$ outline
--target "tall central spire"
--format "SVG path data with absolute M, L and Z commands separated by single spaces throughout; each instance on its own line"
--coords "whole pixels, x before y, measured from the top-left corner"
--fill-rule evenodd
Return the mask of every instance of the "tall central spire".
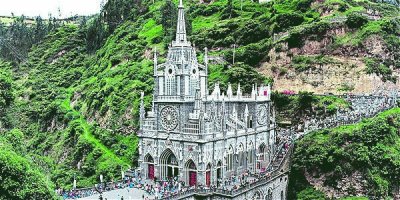
M 175 43 L 178 44 L 182 45 L 187 43 L 186 29 L 185 24 L 184 7 L 182 1 L 183 0 L 180 0 L 178 8 L 178 17 L 176 35 L 176 39 Z

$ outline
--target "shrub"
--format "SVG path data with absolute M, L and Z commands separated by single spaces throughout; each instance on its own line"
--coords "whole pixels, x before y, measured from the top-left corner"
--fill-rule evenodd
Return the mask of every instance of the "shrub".
M 292 13 L 284 13 L 276 15 L 273 21 L 277 24 L 276 25 L 274 31 L 276 33 L 283 31 L 290 27 L 299 25 L 304 22 L 304 17 L 300 14 L 296 12 Z
M 316 190 L 312 187 L 308 187 L 300 192 L 297 196 L 297 200 L 323 200 L 327 199 L 324 193 L 318 190 Z
M 368 19 L 364 16 L 363 16 L 358 13 L 352 12 L 354 13 L 349 14 L 346 21 L 346 25 L 350 28 L 359 28 L 364 25 L 368 22 Z

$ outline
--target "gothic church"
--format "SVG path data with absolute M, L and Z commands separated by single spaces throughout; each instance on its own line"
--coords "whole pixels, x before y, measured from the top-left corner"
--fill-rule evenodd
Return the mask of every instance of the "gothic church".
M 269 166 L 275 146 L 275 140 L 274 119 L 270 97 L 270 86 L 253 87 L 251 95 L 243 95 L 239 84 L 235 95 L 230 84 L 225 93 L 221 93 L 219 84 L 215 85 L 213 92 L 209 93 L 207 84 L 208 80 L 208 64 L 207 49 L 205 49 L 204 64 L 198 63 L 195 49 L 187 39 L 185 23 L 184 7 L 181 0 L 179 4 L 176 38 L 169 47 L 166 62 L 158 65 L 156 52 L 154 56 L 154 77 L 155 83 L 152 110 L 145 113 L 142 94 L 140 113 L 139 150 L 139 161 L 143 174 L 149 179 L 164 179 L 170 177 L 176 177 L 187 185 L 205 186 L 218 185 L 224 180 L 234 175 L 239 175 L 248 170 L 254 173 L 265 171 Z

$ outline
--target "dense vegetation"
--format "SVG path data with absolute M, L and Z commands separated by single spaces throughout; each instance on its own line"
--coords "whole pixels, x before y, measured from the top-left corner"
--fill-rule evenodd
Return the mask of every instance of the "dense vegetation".
M 4 155 L 15 157 L 16 161 L 4 158 L 7 166 L 16 167 L 22 165 L 33 170 L 25 175 L 27 180 L 38 180 L 38 190 L 49 195 L 47 186 L 71 188 L 74 174 L 76 174 L 78 187 L 91 186 L 98 181 L 98 175 L 103 174 L 106 181 L 119 178 L 120 171 L 136 165 L 137 155 L 137 139 L 139 95 L 142 90 L 146 93 L 145 104 L 148 110 L 150 105 L 153 86 L 152 69 L 152 50 L 156 48 L 161 62 L 174 35 L 177 1 L 148 1 L 108 0 L 101 13 L 87 19 L 83 18 L 77 23 L 54 24 L 52 20 L 40 22 L 38 18 L 32 27 L 18 17 L 11 25 L 0 24 L 1 37 L 14 38 L 12 45 L 19 51 L 23 59 L 2 47 L 0 61 L 0 138 L 4 138 L 13 133 L 18 133 L 24 147 L 20 150 L 4 148 Z M 260 75 L 256 70 L 261 63 L 269 60 L 267 53 L 277 45 L 273 40 L 273 34 L 285 31 L 294 32 L 285 39 L 291 46 L 299 45 L 308 35 L 313 36 L 330 28 L 330 24 L 323 21 L 318 10 L 309 8 L 313 0 L 278 0 L 265 4 L 249 1 L 218 0 L 209 4 L 192 1 L 184 1 L 187 13 L 188 30 L 190 39 L 198 48 L 198 59 L 203 62 L 203 47 L 209 47 L 211 56 L 222 57 L 225 63 L 212 62 L 210 66 L 210 91 L 214 82 L 220 82 L 223 89 L 230 82 L 235 90 L 239 81 L 246 92 L 250 92 L 253 83 L 263 84 L 273 82 L 270 78 Z M 315 112 L 332 114 L 339 106 L 347 106 L 340 99 L 319 97 L 305 93 L 297 97 L 276 96 L 276 101 L 281 110 L 287 110 L 288 106 L 294 109 L 289 112 L 290 116 Z M 356 18 L 349 26 L 354 26 L 356 33 L 337 40 L 346 43 L 348 39 L 361 41 L 372 27 L 379 32 L 383 29 L 390 34 L 393 50 L 399 47 L 395 36 L 397 19 L 366 23 Z M 307 70 L 309 63 L 329 63 L 330 59 L 323 56 L 308 58 L 300 56 L 294 60 L 299 70 Z M 371 5 L 382 5 L 369 2 L 337 1 L 342 6 L 339 12 L 343 14 L 351 13 L 352 9 L 357 9 Z M 397 11 L 393 6 L 382 4 L 388 16 Z M 48 184 L 45 188 L 41 183 L 44 175 L 55 185 Z M 334 1 L 327 1 L 317 5 L 330 6 Z M 232 45 L 236 46 L 234 63 Z M 371 65 L 371 70 L 375 71 L 376 65 Z M 307 28 L 294 29 L 299 26 Z M 373 61 L 379 64 L 380 60 Z M 10 176 L 15 181 L 15 176 Z
M 343 99 L 335 96 L 325 95 L 327 96 L 315 95 L 309 92 L 301 92 L 296 95 L 286 95 L 278 92 L 274 92 L 272 96 L 272 100 L 274 101 L 277 111 L 277 119 L 276 119 L 278 123 L 285 123 L 290 122 L 294 124 L 301 122 L 303 118 L 307 117 L 316 116 L 328 116 L 336 113 L 340 109 L 349 108 L 349 103 Z
M 0 179 L 1 183 L 0 192 L 0 199 L 55 199 L 54 185 L 37 165 L 31 162 L 26 158 L 22 156 L 28 154 L 25 142 L 23 133 L 18 130 L 12 130 L 0 136 L 0 172 L 1 174 Z M 42 157 L 31 154 L 29 159 L 35 159 L 38 161 L 42 161 Z
M 296 143 L 295 149 L 292 162 L 292 168 L 290 178 L 291 198 L 306 199 L 325 199 L 324 194 L 314 189 L 310 182 L 311 179 L 319 179 L 323 188 L 332 187 L 335 194 L 364 195 L 372 198 L 385 199 L 389 197 L 393 197 L 393 193 L 399 185 L 400 171 L 400 136 L 398 131 L 400 127 L 400 108 L 395 108 L 384 112 L 376 117 L 370 119 L 366 119 L 357 124 L 318 131 L 311 133 Z M 344 185 L 342 180 L 347 177 L 354 177 L 346 180 L 350 181 L 353 186 L 349 188 L 339 187 L 339 182 Z M 358 185 L 362 185 L 362 192 L 356 190 Z M 361 174 L 362 179 L 353 175 L 357 173 Z

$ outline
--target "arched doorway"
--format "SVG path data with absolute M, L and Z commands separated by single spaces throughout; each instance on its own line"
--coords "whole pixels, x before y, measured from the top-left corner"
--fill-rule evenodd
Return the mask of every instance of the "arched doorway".
M 206 168 L 206 186 L 210 187 L 211 183 L 211 164 L 209 163 Z
M 149 154 L 146 155 L 144 160 L 148 167 L 147 168 L 147 178 L 150 179 L 154 179 L 154 161 L 153 157 Z
M 166 149 L 161 155 L 160 158 L 161 172 L 160 174 L 161 178 L 168 178 L 175 177 L 179 176 L 179 170 L 178 161 L 175 155 L 170 149 Z
M 185 168 L 187 172 L 187 179 L 190 187 L 191 186 L 195 186 L 197 183 L 197 168 L 194 162 L 191 159 L 187 161 L 185 165 Z
M 220 180 L 222 183 L 222 162 L 220 161 L 218 161 L 216 170 L 217 174 L 217 185 L 219 188 L 220 183 L 221 185 Z

